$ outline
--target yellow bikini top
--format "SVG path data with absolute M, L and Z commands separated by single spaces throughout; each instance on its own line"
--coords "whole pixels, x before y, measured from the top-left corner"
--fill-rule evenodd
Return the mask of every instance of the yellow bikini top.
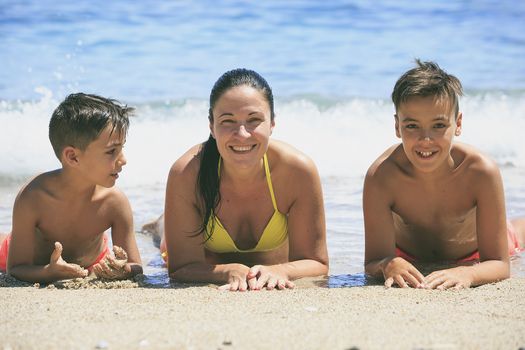
M 243 253 L 268 251 L 277 248 L 286 241 L 288 236 L 287 227 L 287 216 L 278 211 L 272 184 L 266 153 L 263 158 L 266 177 L 269 191 L 271 196 L 274 212 L 271 218 L 265 228 L 255 248 L 243 250 L 238 248 L 220 221 L 218 217 L 214 215 L 208 222 L 207 229 L 211 233 L 211 237 L 204 244 L 207 249 L 213 252 L 220 253 L 243 252 Z M 216 220 L 213 232 L 211 232 L 212 224 L 212 220 Z M 218 172 L 220 172 L 220 159 Z

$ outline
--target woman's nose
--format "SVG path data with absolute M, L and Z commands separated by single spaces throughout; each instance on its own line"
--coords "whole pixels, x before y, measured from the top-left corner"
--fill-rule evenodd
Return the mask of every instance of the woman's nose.
M 250 132 L 249 132 L 244 124 L 241 124 L 238 129 L 237 132 L 238 135 L 242 137 L 249 137 L 251 136 Z

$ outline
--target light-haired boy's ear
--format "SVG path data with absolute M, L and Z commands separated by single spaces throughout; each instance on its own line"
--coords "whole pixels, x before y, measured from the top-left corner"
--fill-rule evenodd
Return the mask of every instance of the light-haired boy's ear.
M 456 125 L 455 136 L 459 136 L 461 135 L 462 127 L 462 114 L 463 113 L 459 112 L 456 118 Z
M 63 149 L 62 154 L 62 161 L 70 166 L 76 166 L 78 163 L 78 149 L 75 148 L 71 146 L 68 146 Z
M 395 128 L 396 136 L 399 138 L 401 138 L 399 127 L 399 119 L 397 115 L 398 114 L 394 114 L 395 122 Z

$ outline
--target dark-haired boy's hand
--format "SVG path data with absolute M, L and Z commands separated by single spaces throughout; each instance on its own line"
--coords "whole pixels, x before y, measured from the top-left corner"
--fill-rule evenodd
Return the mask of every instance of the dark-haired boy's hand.
M 77 264 L 68 263 L 63 260 L 62 256 L 63 247 L 60 242 L 55 242 L 55 246 L 54 250 L 51 255 L 50 259 L 50 263 L 46 267 L 50 276 L 52 276 L 53 280 L 68 279 L 74 278 L 85 277 L 88 275 L 88 271 Z
M 128 263 L 128 257 L 126 252 L 122 248 L 117 246 L 113 246 L 114 256 L 108 255 L 101 261 L 93 266 L 93 271 L 98 278 L 111 279 L 124 279 L 130 277 L 131 269 Z
M 468 271 L 469 267 L 463 266 L 459 266 L 454 268 L 442 270 L 435 271 L 425 277 L 425 288 L 430 289 L 434 289 L 443 290 L 452 288 L 453 289 L 457 289 L 468 288 L 471 286 L 472 282 L 471 274 Z
M 423 288 L 424 277 L 411 263 L 404 259 L 400 257 L 395 257 L 389 261 L 384 265 L 383 272 L 384 277 L 385 281 L 385 287 L 390 288 L 393 284 L 397 284 L 399 287 L 404 288 L 410 287 L 417 288 Z

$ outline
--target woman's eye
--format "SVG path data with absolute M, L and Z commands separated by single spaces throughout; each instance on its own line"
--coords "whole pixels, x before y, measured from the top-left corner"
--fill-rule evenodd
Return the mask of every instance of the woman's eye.
M 445 128 L 446 126 L 445 124 L 441 123 L 437 124 L 433 127 L 438 128 Z
M 111 155 L 115 154 L 116 150 L 117 149 L 112 149 L 108 151 L 107 150 L 106 154 Z
M 417 125 L 415 124 L 407 124 L 406 127 L 408 129 L 413 129 L 417 128 Z

